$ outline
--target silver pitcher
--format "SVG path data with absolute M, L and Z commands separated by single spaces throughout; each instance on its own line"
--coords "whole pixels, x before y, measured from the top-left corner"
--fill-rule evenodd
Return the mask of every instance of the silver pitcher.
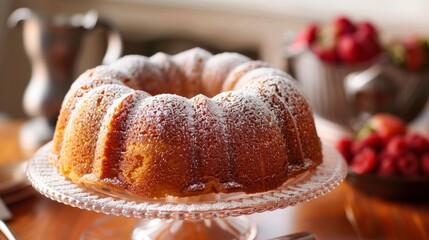
M 31 62 L 32 70 L 32 75 L 23 97 L 23 106 L 26 113 L 33 118 L 22 127 L 20 137 L 22 149 L 27 150 L 36 149 L 48 141 L 52 139 L 54 129 L 63 98 L 74 80 L 74 71 L 82 40 L 86 33 L 98 27 L 107 28 L 107 48 L 102 64 L 107 64 L 119 58 L 122 53 L 122 40 L 119 31 L 108 21 L 99 17 L 96 11 L 92 11 L 82 14 L 64 15 L 66 14 L 46 15 L 35 12 L 27 8 L 18 8 L 9 16 L 8 25 L 12 28 L 22 22 L 24 48 Z
M 353 115 L 348 102 L 346 94 L 344 90 L 344 78 L 351 73 L 367 69 L 369 65 L 362 65 L 350 67 L 346 66 L 338 66 L 322 62 L 310 49 L 304 49 L 299 52 L 286 51 L 287 71 L 291 73 L 293 77 L 298 80 L 312 107 L 317 115 L 325 119 L 348 128 L 350 128 L 350 121 Z

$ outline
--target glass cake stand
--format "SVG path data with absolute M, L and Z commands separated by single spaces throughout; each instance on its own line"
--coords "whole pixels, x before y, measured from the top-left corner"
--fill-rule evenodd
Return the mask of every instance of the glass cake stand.
M 249 221 L 244 215 L 279 209 L 305 202 L 323 195 L 335 188 L 345 178 L 347 170 L 346 164 L 340 155 L 331 147 L 323 144 L 323 163 L 314 170 L 306 172 L 291 180 L 275 190 L 254 194 L 237 193 L 229 194 L 209 194 L 195 197 L 158 199 L 140 198 L 124 193 L 115 192 L 104 189 L 92 188 L 73 183 L 60 174 L 50 163 L 48 158 L 52 143 L 48 143 L 38 151 L 28 163 L 27 174 L 32 186 L 43 195 L 59 202 L 83 209 L 113 215 L 139 218 L 132 231 L 127 233 L 133 239 L 188 239 L 192 238 L 203 239 L 254 239 L 257 233 L 256 226 Z M 104 226 L 110 226 L 108 231 L 96 231 L 99 239 L 117 239 L 123 225 L 119 220 L 118 223 L 111 222 Z M 119 231 L 112 231 L 112 226 Z M 128 237 L 122 235 L 121 238 Z

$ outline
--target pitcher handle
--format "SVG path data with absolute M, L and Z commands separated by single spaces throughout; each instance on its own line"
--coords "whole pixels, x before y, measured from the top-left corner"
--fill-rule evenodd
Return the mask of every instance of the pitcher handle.
M 7 22 L 7 25 L 9 28 L 13 28 L 17 26 L 21 21 L 37 17 L 37 16 L 31 9 L 27 8 L 19 8 L 15 10 L 9 15 Z
M 109 20 L 99 17 L 97 11 L 93 10 L 90 10 L 83 16 L 82 21 L 82 25 L 86 30 L 91 30 L 97 27 L 105 28 L 108 32 L 107 33 L 107 47 L 106 52 L 103 58 L 102 63 L 106 65 L 111 63 L 120 57 L 122 53 L 123 48 L 123 44 L 122 39 L 120 32 L 117 27 L 114 26 Z
M 121 35 L 118 29 L 109 21 L 107 19 L 99 18 L 96 25 L 107 29 L 107 47 L 105 55 L 104 55 L 102 63 L 106 65 L 111 63 L 120 57 L 122 53 L 123 49 L 123 44 Z

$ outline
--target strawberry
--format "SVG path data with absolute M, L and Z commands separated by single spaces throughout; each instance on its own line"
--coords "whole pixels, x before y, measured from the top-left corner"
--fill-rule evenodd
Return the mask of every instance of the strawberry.
M 425 63 L 425 52 L 422 46 L 409 46 L 411 47 L 406 47 L 405 60 L 405 68 L 410 71 L 418 71 L 422 69 Z
M 428 58 L 429 54 L 429 44 L 428 40 L 420 37 L 414 36 L 410 36 L 403 40 L 391 43 L 388 49 L 390 58 L 392 62 L 398 66 L 402 67 L 409 71 L 420 71 L 424 69 L 427 69 L 429 62 Z
M 357 32 L 355 37 L 358 45 L 360 45 L 360 49 L 362 49 L 362 55 L 361 53 L 362 59 L 360 60 L 364 61 L 369 60 L 376 56 L 381 52 L 381 48 L 377 40 L 370 31 L 366 30 L 367 31 L 359 31 Z
M 372 37 L 373 39 L 377 38 L 377 31 L 373 24 L 367 21 L 362 21 L 364 22 L 359 23 L 357 27 L 357 32 L 360 33 L 365 33 Z
M 309 26 L 302 30 L 294 40 L 292 44 L 292 48 L 293 48 L 296 50 L 298 50 L 304 47 L 310 46 L 316 39 L 317 35 L 318 27 L 318 25 L 314 24 L 310 24 Z
M 385 113 L 379 113 L 370 118 L 358 132 L 358 139 L 362 139 L 369 135 L 372 132 L 377 132 L 386 144 L 390 139 L 396 135 L 404 135 L 406 131 L 406 126 L 404 122 L 399 118 L 393 115 Z
M 410 35 L 403 40 L 403 44 L 407 47 L 415 47 L 422 46 L 423 44 L 423 39 L 416 35 Z
M 336 38 L 338 38 L 344 35 L 353 33 L 356 31 L 356 27 L 355 26 L 347 17 L 343 16 L 340 16 L 335 19 L 334 18 L 333 25 L 335 30 L 335 34 Z
M 328 63 L 330 63 L 334 64 L 338 62 L 338 57 L 334 48 L 330 48 L 324 47 L 323 46 L 319 44 L 316 44 L 312 46 L 312 50 L 314 54 L 315 54 L 322 60 Z
M 350 64 L 354 64 L 360 62 L 363 58 L 363 51 L 362 47 L 358 42 L 354 35 L 350 34 L 344 34 L 339 38 L 337 46 L 337 52 L 340 59 L 346 63 Z
M 345 64 L 354 64 L 372 59 L 374 57 L 380 53 L 381 49 L 377 39 L 377 30 L 371 23 L 366 21 L 362 22 L 357 26 L 348 18 L 344 16 L 339 16 L 332 21 L 331 26 L 333 27 L 321 28 L 314 23 L 301 31 L 291 46 L 296 49 L 306 46 L 310 46 L 312 51 L 322 60 L 327 63 L 336 64 L 340 63 Z

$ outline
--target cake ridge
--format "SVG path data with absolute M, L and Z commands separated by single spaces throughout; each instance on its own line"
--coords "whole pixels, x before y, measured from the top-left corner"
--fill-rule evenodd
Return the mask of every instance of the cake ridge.
M 159 67 L 149 61 L 147 57 L 138 55 L 127 55 L 117 60 L 109 65 L 109 67 L 115 70 L 126 72 L 130 77 L 133 81 L 131 83 L 136 85 L 139 90 L 143 90 L 151 93 L 155 95 L 163 93 L 163 89 L 167 86 L 167 84 Z
M 93 171 L 98 179 L 109 178 L 114 178 L 118 175 L 113 176 L 115 172 L 117 172 L 119 166 L 114 162 L 122 159 L 122 150 L 117 142 L 111 142 L 114 141 L 119 141 L 124 138 L 123 133 L 125 126 L 121 126 L 121 121 L 126 121 L 129 115 L 128 113 L 131 112 L 137 101 L 143 100 L 151 96 L 145 92 L 141 91 L 134 91 L 117 99 L 108 109 L 102 121 L 102 125 L 100 133 L 97 138 L 94 160 L 94 169 Z M 112 166 L 112 168 L 105 170 L 104 168 L 107 163 L 107 167 Z
M 228 144 L 225 135 L 224 125 L 221 118 L 223 112 L 218 107 L 216 102 L 206 96 L 199 94 L 191 99 L 191 103 L 195 110 L 195 117 L 196 127 L 201 130 L 196 132 L 197 141 L 200 141 L 200 148 L 197 149 L 200 159 L 200 163 L 203 169 L 205 169 L 203 173 L 198 174 L 201 184 L 196 183 L 199 187 L 204 186 L 207 191 L 212 190 L 217 192 L 221 192 L 222 188 L 221 184 L 224 180 L 229 178 L 223 167 L 229 162 L 225 159 L 229 157 L 226 153 Z M 193 189 L 191 185 L 189 191 L 194 191 L 199 188 Z M 211 131 L 214 134 L 210 134 Z M 222 141 L 223 138 L 226 141 Z
M 196 141 L 197 135 L 196 124 L 195 119 L 196 111 L 193 105 L 192 104 L 191 99 L 187 98 L 186 99 L 186 103 L 189 107 L 186 114 L 188 117 L 186 118 L 188 123 L 187 126 L 189 130 L 190 134 L 190 139 L 189 143 L 191 152 L 191 163 L 189 167 L 191 172 L 198 172 L 197 170 L 200 165 L 201 165 L 200 160 L 200 158 L 197 153 L 197 139 Z M 195 177 L 194 178 L 190 178 L 188 183 L 186 185 L 182 191 L 185 191 L 192 183 L 196 181 L 195 176 L 195 174 L 191 174 Z
M 109 105 L 116 99 L 115 96 L 120 96 L 131 92 L 131 89 L 124 86 L 116 85 L 102 85 L 91 90 L 82 98 L 81 103 L 72 113 L 65 129 L 64 142 L 58 155 L 59 158 L 68 159 L 68 161 L 58 162 L 58 167 L 70 175 L 68 176 L 75 181 L 80 182 L 80 177 L 84 174 L 88 173 L 92 168 L 88 165 L 91 161 L 94 155 L 95 145 L 94 141 L 98 136 L 94 133 L 97 133 L 99 129 L 100 121 L 103 116 L 104 111 L 92 111 L 94 106 Z M 78 132 L 83 134 L 78 141 L 72 139 Z M 86 119 L 91 119 L 91 121 L 87 123 Z M 82 148 L 82 152 L 78 150 Z
M 202 74 L 203 83 L 202 87 L 204 90 L 204 92 L 207 96 L 212 97 L 221 91 L 222 85 L 225 80 L 232 70 L 239 65 L 251 60 L 247 57 L 237 53 L 226 52 L 224 53 L 217 54 L 209 58 L 205 64 L 207 66 L 203 69 Z M 209 81 L 205 79 L 211 79 Z
M 121 75 L 119 72 L 118 75 L 113 74 L 112 77 L 109 70 L 107 75 L 105 71 L 109 68 L 102 66 L 97 67 L 86 71 L 72 84 L 69 91 L 66 95 L 63 101 L 59 116 L 57 122 L 56 130 L 54 134 L 54 142 L 57 142 L 53 147 L 53 152 L 58 156 L 61 148 L 63 137 L 63 131 L 66 127 L 69 120 L 70 114 L 81 99 L 82 95 L 83 95 L 92 89 L 100 85 L 107 85 L 112 84 L 125 85 L 123 82 L 113 77 Z M 96 74 L 102 69 L 102 74 Z
M 201 92 L 205 92 L 202 86 L 202 79 L 203 69 L 205 69 L 206 61 L 212 57 L 213 55 L 209 52 L 201 48 L 193 48 L 177 54 L 172 56 L 171 59 L 179 68 L 182 73 L 185 77 L 185 81 L 187 89 L 187 97 L 191 97 L 196 95 Z M 204 91 L 199 91 L 202 87 Z
M 254 101 L 255 101 L 262 105 L 265 111 L 269 112 L 270 118 L 274 118 L 274 121 L 270 121 L 279 129 L 281 135 L 283 139 L 288 139 L 288 137 L 290 141 L 290 136 L 285 134 L 284 129 L 280 125 L 281 121 L 275 113 L 271 108 L 266 101 L 262 100 L 262 98 L 265 98 L 262 93 L 255 88 L 250 88 L 245 90 L 243 89 L 237 91 L 241 92 L 244 95 L 248 95 L 253 97 Z M 285 158 L 285 165 L 286 165 L 286 162 L 289 162 L 290 156 L 287 154 Z M 291 172 L 292 171 L 287 171 L 288 176 Z M 281 168 L 286 170 L 286 166 L 282 166 L 284 167 L 283 168 Z M 272 95 L 271 96 L 267 96 L 267 98 L 271 97 Z
M 307 100 L 300 87 L 296 84 L 290 80 L 288 81 L 284 81 L 280 78 L 274 78 L 273 80 L 277 82 L 278 85 L 284 85 L 282 94 L 279 94 L 279 98 L 286 103 L 286 105 L 290 110 L 296 120 L 298 114 L 299 118 L 304 120 L 297 124 L 298 132 L 301 136 L 301 133 L 305 134 L 308 132 L 314 132 L 316 131 L 314 123 L 314 119 L 312 114 L 310 105 Z M 320 144 L 320 140 L 316 142 L 313 141 L 309 143 L 301 143 L 301 152 L 303 153 L 303 160 L 307 158 L 313 158 L 316 156 L 308 156 L 308 150 L 317 144 L 318 145 Z M 319 156 L 315 159 L 321 159 L 321 152 L 317 151 L 312 151 L 312 153 L 318 153 Z M 300 141 L 302 142 L 303 139 L 308 139 L 310 138 L 300 136 Z M 303 144 L 308 145 L 304 150 Z M 295 104 L 289 104 L 292 100 Z M 303 127 L 308 128 L 304 130 L 300 128 Z M 299 108 L 295 105 L 300 104 Z
M 159 52 L 149 58 L 149 61 L 154 64 L 159 68 L 162 73 L 164 78 L 165 78 L 168 85 L 168 92 L 183 96 L 187 95 L 186 88 L 184 78 L 184 74 L 174 61 L 172 61 L 171 57 L 172 56 L 162 52 Z
M 287 110 L 289 115 L 290 115 L 297 135 L 299 149 L 301 154 L 301 159 L 305 158 L 303 150 L 303 143 L 301 142 L 301 138 L 299 129 L 298 124 L 296 120 L 296 117 L 293 112 L 294 112 L 290 105 L 285 100 L 284 96 L 281 95 L 282 92 L 280 90 L 277 86 L 281 83 L 278 82 L 281 82 L 286 84 L 291 80 L 286 80 L 286 78 L 284 78 L 277 76 L 265 76 L 267 77 L 260 78 L 256 81 L 258 81 L 258 86 L 264 86 L 269 85 L 265 89 L 269 90 L 273 88 L 272 93 L 277 99 L 281 101 Z M 270 85 L 269 81 L 272 82 L 277 81 L 277 84 L 271 83 L 274 85 Z
M 221 88 L 222 92 L 227 91 L 231 91 L 240 79 L 249 72 L 250 72 L 256 69 L 262 68 L 266 68 L 271 67 L 271 65 L 265 62 L 257 60 L 258 61 L 248 61 L 234 67 L 229 73 L 225 79 L 223 83 Z

